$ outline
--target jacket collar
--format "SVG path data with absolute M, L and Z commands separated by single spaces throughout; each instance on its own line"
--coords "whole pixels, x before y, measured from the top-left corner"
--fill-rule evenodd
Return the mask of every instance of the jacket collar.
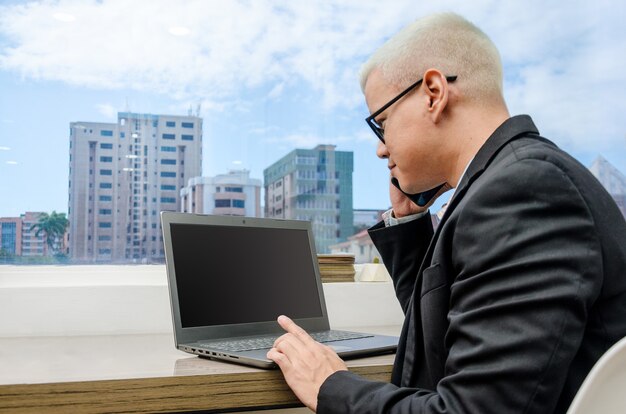
M 522 136 L 529 134 L 535 135 L 539 139 L 544 139 L 539 136 L 539 133 L 530 116 L 526 115 L 519 115 L 508 119 L 496 129 L 479 150 L 471 162 L 459 183 L 456 190 L 448 204 L 445 212 L 438 225 L 432 238 L 420 270 L 420 275 L 424 268 L 424 266 L 429 264 L 432 257 L 432 252 L 444 223 L 450 215 L 473 181 L 478 178 L 504 146 L 513 140 Z
M 458 184 L 457 189 L 453 198 L 457 198 L 457 195 L 470 183 L 487 168 L 491 161 L 503 147 L 511 141 L 522 135 L 529 134 L 540 135 L 530 116 L 526 115 L 518 115 L 508 119 L 504 122 L 496 129 L 479 150 L 472 161 Z

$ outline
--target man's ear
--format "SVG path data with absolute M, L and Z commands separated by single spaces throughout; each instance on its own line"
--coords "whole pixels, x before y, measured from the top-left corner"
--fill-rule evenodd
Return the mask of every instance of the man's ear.
M 429 100 L 429 107 L 428 111 L 431 118 L 434 123 L 438 123 L 441 119 L 444 110 L 448 104 L 449 92 L 449 85 L 444 75 L 438 69 L 429 69 L 424 73 L 423 80 L 423 89 Z

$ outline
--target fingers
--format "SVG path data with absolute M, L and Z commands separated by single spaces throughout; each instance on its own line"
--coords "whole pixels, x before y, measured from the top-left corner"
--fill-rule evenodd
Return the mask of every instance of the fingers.
M 310 336 L 307 332 L 286 316 L 282 315 L 278 317 L 278 323 L 287 333 L 278 338 L 275 342 L 272 349 L 267 353 L 267 357 L 277 363 L 282 370 L 293 365 L 294 361 L 297 361 L 312 353 L 312 349 L 319 344 L 314 340 Z
M 277 320 L 280 326 L 287 332 L 296 336 L 297 338 L 306 343 L 315 342 L 306 331 L 299 326 L 288 317 L 283 315 L 280 315 Z
M 294 356 L 300 354 L 302 350 L 306 349 L 298 339 L 293 337 L 293 335 L 289 334 L 285 334 L 276 340 L 273 348 L 282 353 L 286 355 L 290 359 Z
M 302 402 L 314 412 L 317 407 L 318 393 L 322 383 L 331 375 L 338 370 L 347 370 L 345 363 L 340 359 L 334 349 L 316 342 L 300 327 L 289 318 L 285 316 L 279 316 L 278 323 L 287 332 L 276 340 L 272 349 L 268 351 L 267 358 L 275 362 L 282 372 L 288 385 Z
M 290 369 L 292 365 L 290 360 L 289 360 L 288 356 L 280 352 L 275 348 L 271 348 L 266 355 L 267 358 L 275 362 L 283 372 L 285 372 Z

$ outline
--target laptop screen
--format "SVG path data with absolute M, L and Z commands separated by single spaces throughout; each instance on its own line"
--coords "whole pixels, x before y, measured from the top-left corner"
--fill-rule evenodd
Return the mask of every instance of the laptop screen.
M 170 228 L 182 328 L 274 321 L 282 313 L 296 319 L 322 317 L 322 311 L 308 233 L 302 229 L 274 228 L 171 223 Z

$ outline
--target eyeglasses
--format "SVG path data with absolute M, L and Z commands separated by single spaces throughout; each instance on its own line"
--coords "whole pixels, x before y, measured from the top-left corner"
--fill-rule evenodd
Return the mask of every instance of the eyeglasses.
M 384 129 L 381 124 L 376 121 L 376 117 L 377 117 L 387 109 L 411 91 L 422 83 L 423 79 L 421 79 L 411 85 L 399 94 L 378 110 L 368 117 L 365 120 L 370 127 L 383 144 L 385 143 L 384 134 Z M 456 80 L 458 76 L 447 76 L 446 79 L 448 82 L 452 82 Z

